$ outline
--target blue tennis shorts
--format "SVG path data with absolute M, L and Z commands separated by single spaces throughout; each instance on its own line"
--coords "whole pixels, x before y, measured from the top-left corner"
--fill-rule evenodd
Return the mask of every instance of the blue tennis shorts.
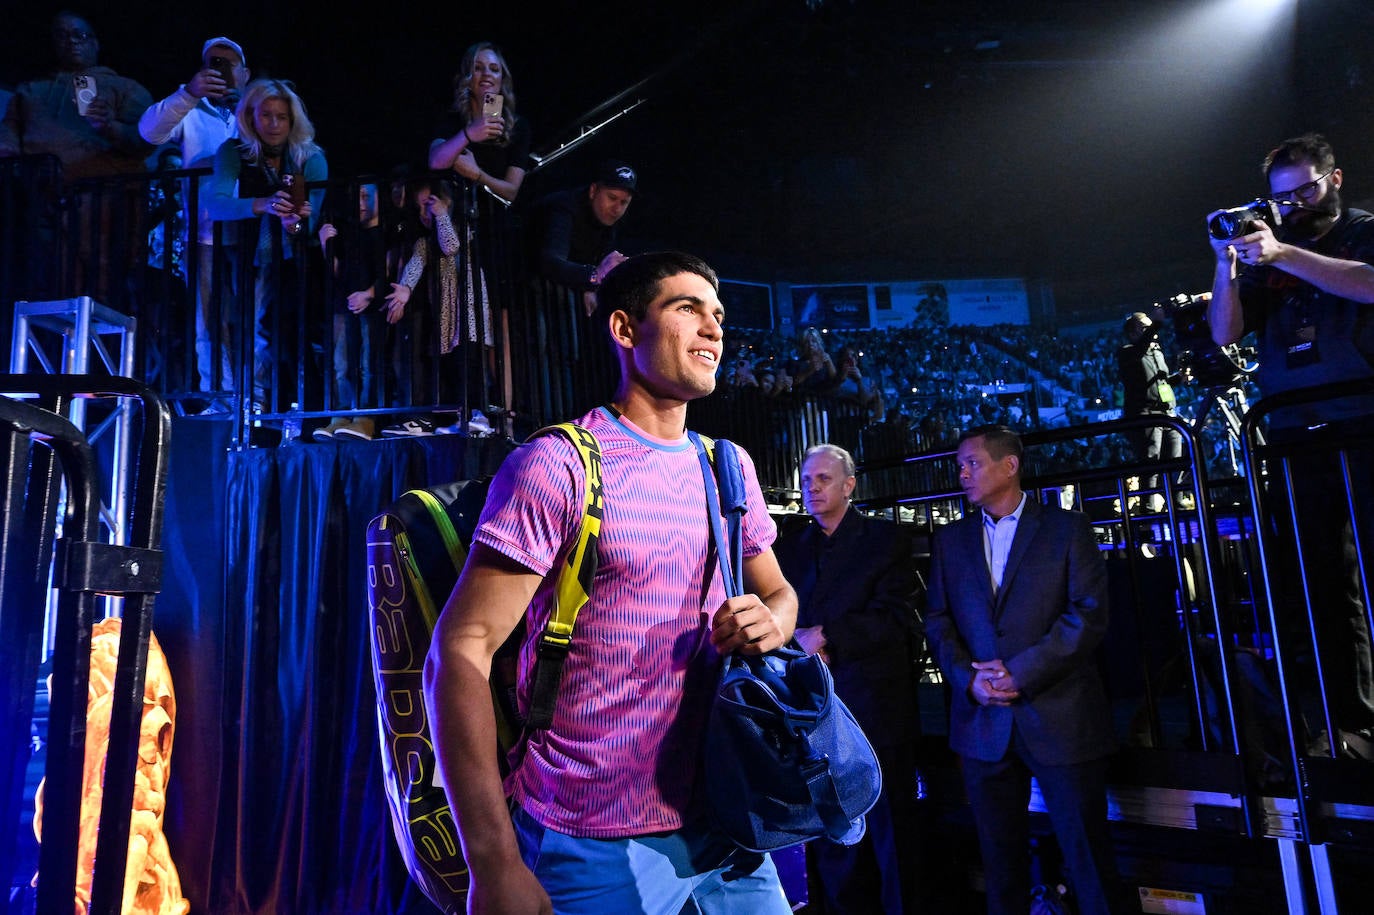
M 738 850 L 726 837 L 702 828 L 685 827 L 677 831 L 625 839 L 576 838 L 539 825 L 523 808 L 515 807 L 513 819 L 522 857 L 551 898 L 556 915 L 594 915 L 644 913 L 648 915 L 791 915 L 771 857 Z

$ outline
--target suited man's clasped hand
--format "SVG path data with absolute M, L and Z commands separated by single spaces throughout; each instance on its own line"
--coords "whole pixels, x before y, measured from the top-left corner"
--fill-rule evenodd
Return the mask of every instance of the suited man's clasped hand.
M 969 685 L 969 694 L 980 706 L 1009 706 L 1020 697 L 1019 687 L 1011 674 L 1000 659 L 993 659 L 988 661 L 976 661 L 971 664 L 975 674 Z

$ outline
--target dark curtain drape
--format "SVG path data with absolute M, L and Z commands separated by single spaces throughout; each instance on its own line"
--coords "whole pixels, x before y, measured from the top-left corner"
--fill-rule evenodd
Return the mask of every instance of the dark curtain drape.
M 194 912 L 233 915 L 237 913 L 427 913 L 435 911 L 408 880 L 392 835 L 381 775 L 368 629 L 365 535 L 369 520 L 407 489 L 492 473 L 509 447 L 499 440 L 468 440 L 460 436 L 306 445 L 227 453 L 227 424 L 185 419 L 175 428 L 166 538 L 167 574 L 154 623 L 174 676 L 179 708 L 167 823 L 169 843 Z

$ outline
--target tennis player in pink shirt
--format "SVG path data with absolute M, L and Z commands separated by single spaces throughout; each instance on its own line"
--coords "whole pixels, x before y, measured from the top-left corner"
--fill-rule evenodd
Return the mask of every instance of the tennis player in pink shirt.
M 602 451 L 605 512 L 590 603 L 579 614 L 557 693 L 551 727 L 530 735 L 503 785 L 495 753 L 496 729 L 487 681 L 494 653 L 523 617 L 529 633 L 521 650 L 519 702 L 527 703 L 535 640 L 550 612 L 557 569 L 566 559 L 582 517 L 583 469 L 575 448 L 561 436 L 537 436 L 509 456 L 493 481 L 465 568 L 436 628 L 426 669 L 426 700 L 439 764 L 470 870 L 470 913 L 737 913 L 747 915 L 791 912 L 770 859 L 738 850 L 710 824 L 699 783 L 710 775 L 701 744 L 723 654 L 761 654 L 791 639 L 797 600 L 770 549 L 775 536 L 750 459 L 740 452 L 748 505 L 743 525 L 745 595 L 727 599 L 715 561 L 702 468 L 685 426 L 687 402 L 712 393 L 723 348 L 723 310 L 712 268 L 693 256 L 668 251 L 630 258 L 601 279 L 597 312 L 619 361 L 621 379 L 613 401 L 576 420 L 595 434 Z

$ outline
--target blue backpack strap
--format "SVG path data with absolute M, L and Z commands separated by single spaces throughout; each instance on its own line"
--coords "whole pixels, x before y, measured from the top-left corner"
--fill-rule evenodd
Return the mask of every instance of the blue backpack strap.
M 714 441 L 690 431 L 689 437 L 696 448 L 702 469 L 708 507 L 708 518 L 728 596 L 737 596 L 744 593 L 742 561 L 742 518 L 747 508 L 746 490 L 736 448 L 727 440 Z M 722 514 L 728 530 L 722 530 Z
M 742 519 L 747 510 L 747 496 L 743 473 L 736 446 L 730 441 L 722 439 L 715 442 L 715 470 L 720 493 L 721 506 L 727 521 L 732 567 L 741 578 L 741 593 L 743 592 L 742 577 Z

